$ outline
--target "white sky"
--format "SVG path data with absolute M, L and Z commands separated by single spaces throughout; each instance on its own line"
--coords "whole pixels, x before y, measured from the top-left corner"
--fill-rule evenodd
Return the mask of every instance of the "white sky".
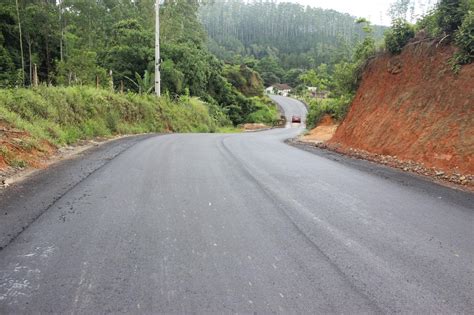
M 309 5 L 313 7 L 319 7 L 327 9 L 333 9 L 340 12 L 347 13 L 357 17 L 364 17 L 369 19 L 373 24 L 382 25 L 390 25 L 391 21 L 390 17 L 388 15 L 388 11 L 393 0 L 278 0 L 281 2 L 290 2 L 299 3 L 303 5 Z M 426 11 L 426 8 L 429 3 L 434 3 L 434 0 L 417 0 L 417 13 L 421 13 L 421 11 Z

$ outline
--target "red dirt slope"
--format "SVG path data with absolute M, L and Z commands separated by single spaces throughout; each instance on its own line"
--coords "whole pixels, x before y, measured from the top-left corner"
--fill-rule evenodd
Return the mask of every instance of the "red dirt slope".
M 16 168 L 22 168 L 29 166 L 36 168 L 41 168 L 45 166 L 47 158 L 56 152 L 56 148 L 51 144 L 46 141 L 33 141 L 30 135 L 26 132 L 13 128 L 7 123 L 0 118 L 0 181 L 4 174 L 4 170 L 9 166 Z
M 346 148 L 354 148 L 377 154 L 395 156 L 399 159 L 419 162 L 429 167 L 434 167 L 444 171 L 474 174 L 474 64 L 465 65 L 456 76 L 447 62 L 455 50 L 452 46 L 436 47 L 436 43 L 426 41 L 406 46 L 400 56 L 382 55 L 371 61 L 365 72 L 360 86 L 346 118 L 328 144 Z

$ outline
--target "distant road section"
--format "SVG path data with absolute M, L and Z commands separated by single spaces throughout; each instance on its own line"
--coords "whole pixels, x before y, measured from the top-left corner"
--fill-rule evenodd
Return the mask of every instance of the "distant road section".
M 49 195 L 52 183 L 67 177 L 68 169 L 45 170 L 49 183 L 38 178 L 33 188 L 30 182 L 23 182 L 21 187 L 10 187 L 0 195 L 1 217 L 45 208 L 40 216 L 0 252 L 0 313 L 273 313 L 425 313 L 473 313 L 474 199 L 472 194 L 449 189 L 388 168 L 319 151 L 311 153 L 288 146 L 283 141 L 300 133 L 302 127 L 290 128 L 243 134 L 170 134 L 136 141 L 86 176 L 80 176 L 82 167 L 74 167 L 78 181 L 54 196 L 51 203 L 34 201 Z M 290 99 L 275 96 L 288 117 L 306 114 L 305 105 Z
M 296 99 L 275 95 L 269 95 L 271 99 L 280 105 L 288 122 L 291 122 L 292 116 L 296 115 L 302 117 L 302 123 L 305 124 L 306 122 L 307 110 L 304 104 Z

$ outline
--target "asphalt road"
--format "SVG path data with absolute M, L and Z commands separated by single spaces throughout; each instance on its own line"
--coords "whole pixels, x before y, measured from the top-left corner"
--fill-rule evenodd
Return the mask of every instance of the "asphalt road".
M 117 147 L 113 145 L 91 153 L 68 167 L 63 165 L 41 174 L 30 182 L 9 189 L 0 195 L 0 206 L 7 216 L 15 216 L 15 211 L 41 213 L 21 234 L 10 234 L 11 239 L 0 252 L 0 313 L 261 313 L 473 313 L 474 195 L 439 186 L 410 175 L 372 164 L 318 152 L 312 153 L 289 146 L 282 141 L 301 132 L 301 128 L 295 127 L 250 134 L 177 134 L 135 139 L 118 153 L 102 159 L 105 153 Z M 283 98 L 277 99 L 290 115 L 293 106 L 304 113 L 303 104 Z M 68 177 L 64 173 L 73 167 L 84 174 Z M 56 184 L 58 180 L 67 182 L 67 190 Z
M 293 115 L 299 116 L 302 120 L 302 123 L 305 124 L 306 120 L 307 112 L 307 108 L 301 105 L 303 104 L 297 100 L 290 98 L 285 97 L 276 95 L 271 95 L 270 97 L 279 104 L 281 109 L 283 113 L 286 118 L 287 122 L 291 123 Z

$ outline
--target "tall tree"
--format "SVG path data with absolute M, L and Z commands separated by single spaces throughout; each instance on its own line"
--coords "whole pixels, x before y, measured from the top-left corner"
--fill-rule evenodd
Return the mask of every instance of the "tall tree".
M 22 31 L 20 13 L 20 9 L 18 0 L 15 0 L 17 17 L 18 21 L 19 37 L 19 41 L 21 57 L 21 71 L 22 85 L 24 85 L 25 81 L 25 65 L 23 48 L 23 44 Z

